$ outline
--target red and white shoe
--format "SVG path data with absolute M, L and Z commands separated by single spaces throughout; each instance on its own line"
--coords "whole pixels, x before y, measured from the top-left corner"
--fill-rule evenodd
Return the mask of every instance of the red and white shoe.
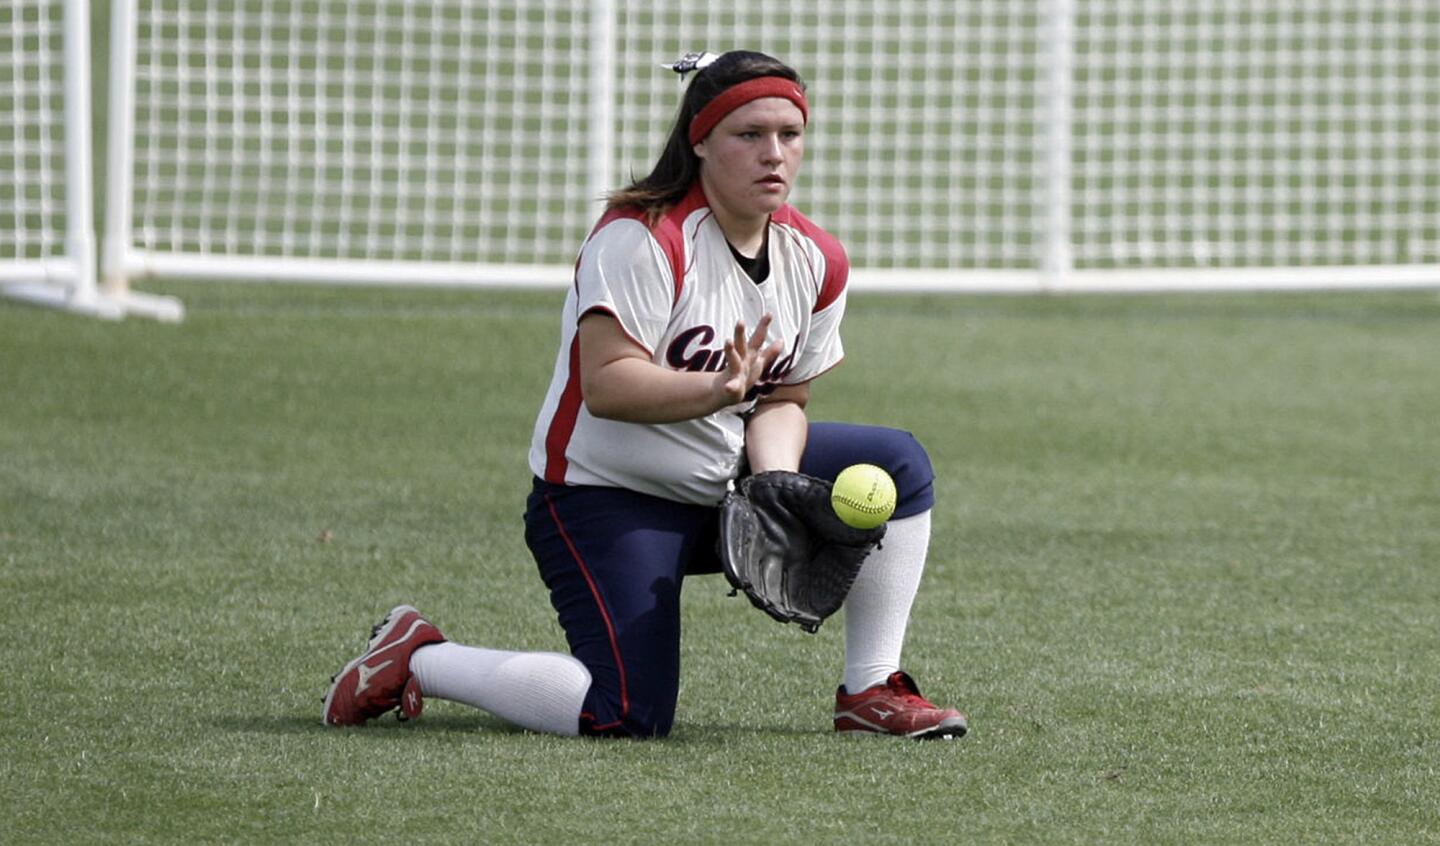
M 424 708 L 418 682 L 408 669 L 411 656 L 417 648 L 447 640 L 439 630 L 410 605 L 401 605 L 392 609 L 382 621 L 374 627 L 365 652 L 350 662 L 334 678 L 324 700 L 323 724 L 335 726 L 355 726 L 399 708 L 401 720 L 417 718 Z
M 968 730 L 968 721 L 964 714 L 953 708 L 940 708 L 922 697 L 914 680 L 902 670 L 889 675 L 886 681 L 855 694 L 847 693 L 843 686 L 837 689 L 834 727 L 837 732 L 853 734 L 885 734 L 920 739 L 955 739 L 964 736 Z

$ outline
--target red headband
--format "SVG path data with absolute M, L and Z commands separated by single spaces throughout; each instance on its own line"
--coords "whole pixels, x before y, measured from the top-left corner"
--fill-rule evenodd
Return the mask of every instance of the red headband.
M 778 97 L 790 100 L 800 109 L 804 121 L 808 123 L 808 106 L 804 93 L 798 84 L 782 77 L 767 76 L 754 78 L 730 87 L 714 98 L 693 118 L 689 128 L 689 140 L 692 145 L 697 144 L 707 136 L 719 122 L 731 112 L 751 101 L 767 97 Z

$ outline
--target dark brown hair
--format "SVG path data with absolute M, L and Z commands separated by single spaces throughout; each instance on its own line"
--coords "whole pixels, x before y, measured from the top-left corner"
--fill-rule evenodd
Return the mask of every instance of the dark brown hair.
M 689 127 L 694 117 L 713 99 L 728 88 L 753 78 L 773 76 L 794 81 L 803 91 L 806 85 L 793 68 L 766 54 L 748 51 L 732 51 L 723 54 L 711 64 L 697 72 L 686 90 L 664 149 L 649 175 L 606 195 L 607 209 L 635 206 L 644 209 L 652 222 L 684 197 L 699 176 L 700 161 L 688 139 Z

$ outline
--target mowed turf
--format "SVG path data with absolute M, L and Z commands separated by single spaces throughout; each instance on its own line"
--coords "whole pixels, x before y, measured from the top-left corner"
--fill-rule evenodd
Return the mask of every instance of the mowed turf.
M 833 736 L 828 725 L 843 652 L 839 618 L 813 636 L 774 623 L 711 576 L 686 587 L 683 687 L 675 735 L 662 742 L 598 742 L 527 735 L 462 706 L 432 701 L 422 721 L 339 731 L 321 727 L 318 708 L 330 674 L 359 652 L 372 622 L 399 601 L 415 603 L 461 643 L 563 651 L 564 643 L 520 535 L 530 428 L 553 361 L 561 294 L 176 285 L 190 308 L 185 324 L 105 323 L 0 303 L 0 601 L 6 705 L 0 712 L 0 808 L 10 842 L 933 843 L 1405 843 L 1440 839 L 1440 299 L 1433 293 L 1014 298 L 853 296 L 844 365 L 816 383 L 811 417 L 885 423 L 913 430 L 929 448 L 939 474 L 934 546 L 909 636 L 906 663 L 930 698 L 968 711 L 974 732 L 961 742 L 924 744 Z

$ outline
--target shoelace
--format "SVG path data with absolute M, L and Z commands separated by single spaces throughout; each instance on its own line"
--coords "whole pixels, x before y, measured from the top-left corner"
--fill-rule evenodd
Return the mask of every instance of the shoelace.
M 900 699 L 911 705 L 932 710 L 939 710 L 936 706 L 919 694 L 918 690 L 912 688 L 905 684 L 901 678 L 893 678 L 888 687 L 897 694 Z

